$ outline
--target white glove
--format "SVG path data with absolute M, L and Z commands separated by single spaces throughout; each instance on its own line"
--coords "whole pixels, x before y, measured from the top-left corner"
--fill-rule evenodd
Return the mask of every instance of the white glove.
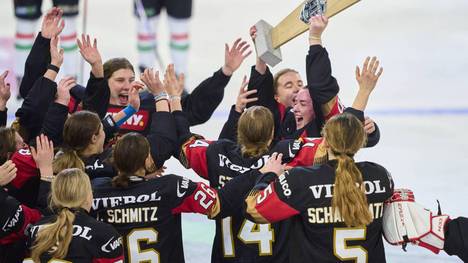
M 411 190 L 405 189 L 395 189 L 393 196 L 385 203 L 383 219 L 383 231 L 385 239 L 392 245 L 403 245 L 403 249 L 410 242 L 419 246 L 424 247 L 437 254 L 443 249 L 445 238 L 445 226 L 450 220 L 449 215 L 438 215 L 434 216 L 433 213 L 415 202 L 414 194 Z

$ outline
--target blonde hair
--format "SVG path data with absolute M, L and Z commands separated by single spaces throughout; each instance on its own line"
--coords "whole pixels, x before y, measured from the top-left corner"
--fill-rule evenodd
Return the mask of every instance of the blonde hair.
M 351 114 L 345 113 L 336 116 L 327 121 L 323 130 L 323 134 L 326 142 L 338 161 L 334 186 L 334 191 L 332 199 L 332 207 L 334 211 L 338 211 L 347 226 L 365 226 L 372 222 L 372 217 L 368 207 L 367 199 L 365 192 L 362 175 L 353 158 L 356 152 L 366 144 L 366 135 L 361 121 Z
M 273 115 L 270 110 L 262 106 L 253 106 L 243 112 L 239 119 L 237 131 L 238 142 L 241 146 L 242 155 L 249 157 L 258 157 L 268 152 L 273 136 L 274 122 Z
M 40 227 L 31 250 L 31 257 L 34 262 L 40 262 L 40 256 L 44 253 L 49 253 L 53 258 L 62 259 L 67 255 L 72 238 L 73 228 L 73 224 L 75 217 L 73 210 L 81 207 L 92 193 L 91 184 L 88 175 L 81 170 L 76 168 L 62 170 L 53 180 L 51 185 L 50 202 L 50 206 L 58 212 L 55 220 L 50 223 Z

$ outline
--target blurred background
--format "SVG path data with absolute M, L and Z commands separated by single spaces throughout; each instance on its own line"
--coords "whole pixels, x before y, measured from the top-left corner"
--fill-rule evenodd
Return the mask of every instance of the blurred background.
M 406 187 L 414 190 L 417 201 L 436 212 L 436 199 L 441 202 L 442 211 L 454 217 L 462 215 L 468 216 L 467 172 L 465 168 L 468 161 L 468 83 L 466 79 L 468 68 L 468 1 L 379 0 L 375 1 L 362 1 L 332 18 L 323 36 L 323 43 L 330 55 L 334 75 L 341 86 L 340 96 L 343 103 L 350 106 L 357 90 L 354 71 L 356 65 L 361 65 L 366 56 L 379 56 L 384 72 L 370 100 L 366 114 L 377 122 L 381 131 L 381 141 L 375 148 L 362 150 L 357 158 L 377 162 L 385 166 L 392 174 L 397 187 Z M 224 61 L 224 43 L 232 43 L 238 36 L 250 41 L 248 33 L 250 27 L 262 18 L 274 26 L 299 4 L 300 0 L 194 0 L 192 20 L 190 24 L 190 49 L 187 85 L 189 90 L 221 67 Z M 103 60 L 115 57 L 125 57 L 137 66 L 136 21 L 131 0 L 88 0 L 86 32 L 97 38 Z M 214 223 L 199 215 L 184 215 L 183 228 L 186 262 L 210 262 L 211 246 L 214 233 Z M 194 127 L 193 131 L 212 139 L 217 138 L 231 105 L 235 103 L 242 76 L 249 74 L 251 65 L 255 64 L 255 54 L 252 54 L 234 75 L 225 91 L 225 98 L 211 120 L 204 124 Z M 7 69 L 13 70 L 15 23 L 12 0 L 0 0 L 0 71 Z M 388 262 L 462 262 L 457 259 L 449 257 L 443 252 L 438 256 L 418 247 L 409 246 L 406 253 L 398 247 L 387 246 Z M 297 69 L 305 80 L 305 56 L 308 49 L 306 33 L 282 47 L 284 61 L 271 70 L 275 72 L 286 67 Z M 169 46 L 169 34 L 164 12 L 158 26 L 159 52 L 166 64 L 170 61 Z M 191 171 L 185 169 L 172 159 L 166 163 L 169 172 L 187 176 L 195 180 L 201 180 Z M 12 95 L 8 106 L 10 119 L 18 107 L 18 103 Z M 81 0 L 78 22 L 78 34 L 82 32 L 83 0 Z M 42 12 L 51 7 L 51 1 L 43 0 Z M 10 74 L 9 81 L 15 89 L 14 74 Z M 84 68 L 85 82 L 89 76 L 89 68 Z

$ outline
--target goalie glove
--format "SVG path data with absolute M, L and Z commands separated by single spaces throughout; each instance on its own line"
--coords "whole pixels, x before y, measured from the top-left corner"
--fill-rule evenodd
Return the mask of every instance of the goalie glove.
M 403 249 L 405 250 L 407 243 L 412 243 L 428 249 L 437 254 L 443 249 L 445 238 L 445 226 L 450 220 L 449 215 L 440 215 L 440 208 L 438 215 L 435 215 L 429 210 L 416 203 L 413 192 L 407 189 L 395 189 L 393 196 L 385 203 L 383 219 L 383 230 L 384 236 L 388 243 L 395 245 L 403 245 Z

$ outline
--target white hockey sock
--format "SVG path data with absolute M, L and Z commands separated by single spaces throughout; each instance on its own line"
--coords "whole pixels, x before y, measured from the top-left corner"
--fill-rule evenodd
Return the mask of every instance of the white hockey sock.
M 60 77 L 67 76 L 77 76 L 79 72 L 78 71 L 78 47 L 76 42 L 77 34 L 76 28 L 76 24 L 77 16 L 71 17 L 63 17 L 65 23 L 65 27 L 60 35 L 60 45 L 64 50 L 64 60 L 60 72 Z
M 138 18 L 137 25 L 137 43 L 139 62 L 138 66 L 145 68 L 151 68 L 155 66 L 155 50 L 157 47 L 157 43 L 156 28 L 159 20 L 159 16 L 157 16 L 148 18 L 146 21 Z
M 28 20 L 16 18 L 16 23 L 15 48 L 15 65 L 14 70 L 16 76 L 22 78 L 24 74 L 25 64 L 26 59 L 30 52 L 36 35 L 36 28 L 38 20 Z
M 175 70 L 177 74 L 183 73 L 186 74 L 187 72 L 187 62 L 189 46 L 189 36 L 188 31 L 189 19 L 177 19 L 169 16 L 168 19 L 170 31 L 170 47 L 172 60 L 174 64 Z

